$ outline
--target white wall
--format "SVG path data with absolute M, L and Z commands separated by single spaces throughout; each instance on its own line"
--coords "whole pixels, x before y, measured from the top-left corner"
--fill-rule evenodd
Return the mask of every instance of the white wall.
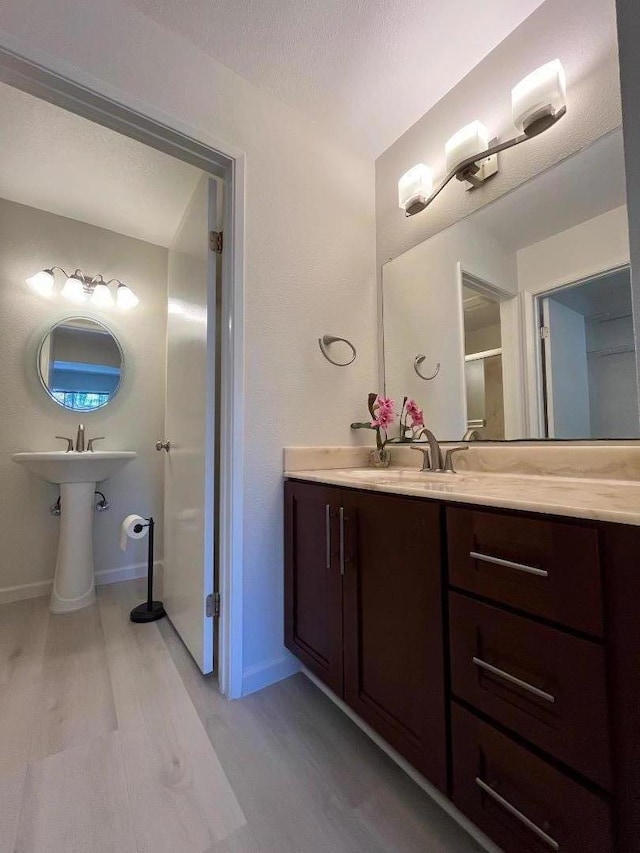
M 349 430 L 350 421 L 362 416 L 367 392 L 375 388 L 374 163 L 337 144 L 317 127 L 209 57 L 199 49 L 123 3 L 94 0 L 4 0 L 0 12 L 0 42 L 39 57 L 41 62 L 122 102 L 190 127 L 195 137 L 220 139 L 246 153 L 246 160 L 245 431 L 244 565 L 243 569 L 245 690 L 253 689 L 290 672 L 293 665 L 283 648 L 283 616 L 282 447 L 288 444 L 344 444 L 365 439 Z M 358 359 L 350 369 L 331 368 L 319 352 L 316 339 L 325 332 L 349 337 L 358 348 Z
M 14 451 L 64 449 L 54 435 L 75 436 L 78 423 L 83 421 L 88 436 L 107 436 L 100 448 L 136 450 L 140 456 L 105 483 L 103 489 L 111 503 L 111 510 L 94 516 L 95 571 L 102 572 L 146 561 L 146 541 L 131 543 L 124 555 L 119 548 L 119 524 L 130 511 L 162 515 L 163 500 L 162 461 L 152 445 L 164 432 L 164 403 L 167 253 L 165 249 L 89 225 L 0 199 L 0 399 L 2 403 L 2 427 L 0 431 L 0 493 L 3 497 L 0 515 L 0 600 L 4 588 L 51 580 L 53 575 L 59 523 L 48 511 L 58 495 L 58 487 L 44 483 L 10 460 Z M 36 358 L 38 345 L 47 328 L 67 316 L 92 316 L 114 331 L 125 351 L 126 369 L 121 390 L 106 408 L 90 413 L 69 413 L 48 398 L 37 377 Z M 76 306 L 59 297 L 47 299 L 34 294 L 25 284 L 25 277 L 53 264 L 120 279 L 131 284 L 141 303 L 130 313 Z M 157 556 L 163 554 L 160 540 Z
M 459 266 L 472 275 L 505 291 L 517 293 L 515 255 L 506 251 L 493 237 L 469 220 L 465 220 L 415 247 L 383 267 L 385 342 L 385 362 L 388 381 L 387 393 L 400 401 L 404 394 L 415 397 L 424 408 L 426 425 L 441 439 L 460 440 L 466 430 L 464 363 L 464 337 Z M 518 386 L 518 345 L 505 334 L 505 370 L 515 370 L 515 376 L 505 377 L 505 389 Z M 429 376 L 439 361 L 442 369 L 434 381 L 421 381 L 414 371 L 413 358 L 420 353 L 427 356 L 420 369 Z M 516 432 L 519 426 L 510 422 L 510 432 Z M 509 417 L 514 417 L 510 400 Z
M 547 0 L 376 161 L 377 258 L 379 266 L 582 148 L 621 124 L 615 9 L 615 0 Z M 444 145 L 449 137 L 468 122 L 479 118 L 493 135 L 503 140 L 516 134 L 511 119 L 511 88 L 530 71 L 556 57 L 561 59 L 567 72 L 568 88 L 568 113 L 555 128 L 533 141 L 500 155 L 500 172 L 481 189 L 468 193 L 454 180 L 429 209 L 407 220 L 397 204 L 397 181 L 404 171 L 422 161 L 433 168 L 437 177 L 444 174 Z
M 517 269 L 519 290 L 536 293 L 574 282 L 601 272 L 629 263 L 630 253 L 626 206 L 622 206 L 522 249 L 517 252 Z

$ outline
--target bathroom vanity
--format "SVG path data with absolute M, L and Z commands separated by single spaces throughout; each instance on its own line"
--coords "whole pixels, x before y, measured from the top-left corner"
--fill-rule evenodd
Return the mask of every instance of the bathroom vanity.
M 640 840 L 640 621 L 637 610 L 640 599 L 640 482 L 465 472 L 459 475 L 425 474 L 404 467 L 382 471 L 346 468 L 287 471 L 285 487 L 285 610 L 287 647 L 322 681 L 507 853 L 558 850 L 569 853 L 633 853 Z

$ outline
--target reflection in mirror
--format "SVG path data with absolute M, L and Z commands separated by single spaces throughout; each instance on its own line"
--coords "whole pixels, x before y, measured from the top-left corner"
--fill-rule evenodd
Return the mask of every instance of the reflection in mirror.
M 99 322 L 88 318 L 75 317 L 63 320 L 48 331 L 41 344 L 38 354 L 38 371 L 43 386 L 52 399 L 62 407 L 73 411 L 86 412 L 101 408 L 114 397 L 120 386 L 123 367 L 123 354 L 119 343 L 109 329 Z
M 407 394 L 424 407 L 426 423 L 441 440 L 564 439 L 640 438 L 636 369 L 638 322 L 632 309 L 622 132 L 619 128 L 473 214 L 404 253 L 383 266 L 384 377 L 386 394 L 400 400 Z M 416 353 L 428 353 L 429 363 L 441 362 L 441 370 L 433 381 L 422 381 L 412 368 Z
M 632 313 L 630 269 L 625 267 L 571 285 L 537 298 L 542 334 L 541 352 L 546 437 L 551 438 L 606 438 L 612 436 L 640 437 L 635 350 Z
M 464 438 L 468 440 L 480 439 L 491 440 L 504 440 L 504 401 L 502 375 L 502 341 L 499 300 L 490 290 L 463 272 L 462 276 L 463 312 L 465 347 L 465 383 L 467 410 L 467 429 Z

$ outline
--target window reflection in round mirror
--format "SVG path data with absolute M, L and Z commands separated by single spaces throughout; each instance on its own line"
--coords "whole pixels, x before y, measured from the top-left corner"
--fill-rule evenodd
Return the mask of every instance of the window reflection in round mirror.
M 53 400 L 65 409 L 81 412 L 86 412 L 102 408 L 114 397 L 120 387 L 124 361 L 122 349 L 117 339 L 107 327 L 93 319 L 82 317 L 74 317 L 63 320 L 51 328 L 44 337 L 38 352 L 38 372 L 44 388 Z

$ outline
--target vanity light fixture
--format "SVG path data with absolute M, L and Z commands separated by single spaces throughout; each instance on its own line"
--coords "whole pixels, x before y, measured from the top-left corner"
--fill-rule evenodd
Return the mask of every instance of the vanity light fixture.
M 135 307 L 139 302 L 138 298 L 129 287 L 117 279 L 105 280 L 101 274 L 90 277 L 86 275 L 78 268 L 71 276 L 60 267 L 56 266 L 39 271 L 26 279 L 27 285 L 39 295 L 50 297 L 54 293 L 55 275 L 56 270 L 62 273 L 66 279 L 60 294 L 71 302 L 82 303 L 89 301 L 92 305 L 102 308 L 108 308 L 116 304 L 118 308 L 127 309 Z M 110 287 L 111 283 L 117 285 L 115 299 Z
M 552 127 L 566 114 L 566 76 L 561 62 L 556 59 L 535 70 L 512 89 L 512 114 L 514 124 L 520 135 L 501 143 L 496 140 L 490 141 L 488 132 L 481 122 L 475 121 L 464 127 L 450 138 L 445 146 L 446 175 L 434 190 L 431 183 L 431 170 L 423 164 L 413 167 L 401 177 L 398 183 L 399 205 L 405 212 L 405 216 L 412 216 L 425 209 L 454 177 L 469 184 L 471 189 L 479 186 L 498 171 L 497 154 L 535 137 Z M 430 179 L 420 182 L 421 177 L 427 175 Z
M 27 278 L 26 281 L 27 285 L 34 291 L 40 295 L 45 296 L 51 296 L 53 292 L 54 282 L 54 275 L 52 269 L 45 269 L 47 270 L 42 270 Z

